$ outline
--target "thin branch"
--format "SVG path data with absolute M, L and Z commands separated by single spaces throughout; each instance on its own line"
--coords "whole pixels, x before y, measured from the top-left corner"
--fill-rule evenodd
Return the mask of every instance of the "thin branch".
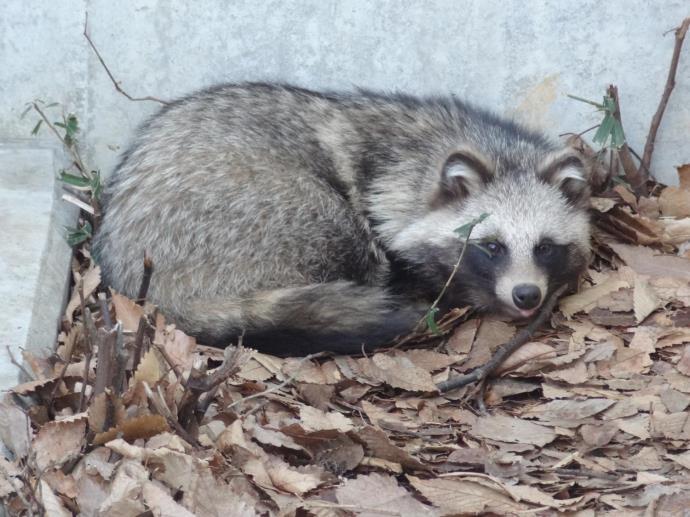
M 16 360 L 13 354 L 9 345 L 6 346 L 7 352 L 10 358 L 10 362 L 18 368 L 27 378 L 31 380 L 36 380 L 35 376 L 28 371 L 25 367 Z
M 77 197 L 71 194 L 66 193 L 61 196 L 63 200 L 72 204 L 76 206 L 82 210 L 94 216 L 96 212 L 93 206 L 83 201 Z
M 132 365 L 132 370 L 135 372 L 139 364 L 144 353 L 144 337 L 146 332 L 147 322 L 146 316 L 142 315 L 139 320 L 137 330 L 135 336 L 133 348 L 134 348 L 134 353 Z M 161 346 L 159 350 L 160 351 L 165 350 Z
M 675 79 L 679 61 L 680 55 L 686 34 L 690 26 L 690 17 L 684 19 L 680 26 L 675 29 L 675 43 L 665 87 L 660 102 L 651 122 L 649 132 L 646 141 L 640 168 L 647 171 L 649 170 L 654 149 L 656 136 L 665 110 L 670 97 L 675 85 Z
M 536 318 L 526 327 L 522 329 L 509 341 L 497 349 L 490 360 L 470 373 L 453 377 L 437 385 L 439 392 L 443 393 L 469 384 L 476 381 L 481 381 L 490 375 L 511 355 L 522 346 L 530 340 L 533 335 L 546 321 L 550 317 L 561 294 L 567 289 L 567 285 L 564 284 L 553 293 L 542 307 Z
M 109 308 L 107 303 L 107 299 L 105 293 L 100 292 L 102 293 L 98 293 L 98 301 L 100 306 L 101 312 L 101 316 L 103 320 L 106 329 L 110 330 L 113 326 L 112 320 L 110 314 Z
M 448 289 L 462 262 L 468 246 L 469 238 L 469 234 L 465 241 L 459 257 L 454 266 L 442 289 L 437 297 L 432 304 L 427 313 L 431 312 L 435 310 Z M 426 319 L 426 315 L 418 322 L 417 327 L 418 329 L 424 323 Z
M 117 349 L 118 341 L 122 339 L 121 334 L 123 330 L 119 322 L 112 328 L 106 329 L 104 328 L 98 329 L 96 339 L 98 343 L 98 350 L 96 376 L 94 383 L 93 394 L 97 395 L 105 391 L 106 387 L 113 387 L 118 373 L 116 369 L 118 365 Z
M 184 381 L 183 374 L 184 373 L 181 368 L 169 354 L 163 345 L 154 342 L 153 346 L 162 356 L 174 372 L 180 381 L 183 387 L 186 387 L 186 382 Z
M 68 368 L 71 363 L 72 359 L 74 353 L 75 343 L 73 343 L 66 361 L 65 362 L 58 379 L 53 387 L 47 404 L 48 412 L 50 413 L 52 412 L 54 400 L 57 394 L 57 392 L 64 380 L 65 375 Z
M 489 214 L 483 214 L 476 219 L 468 224 L 469 228 L 466 235 L 460 255 L 453 268 L 442 289 L 437 297 L 434 301 L 429 309 L 416 326 L 415 329 L 420 329 L 425 321 L 428 314 L 435 312 L 441 300 L 447 291 L 463 260 L 470 241 L 471 234 L 475 226 L 481 223 Z
M 580 138 L 581 137 L 585 134 L 595 129 L 599 128 L 601 124 L 597 123 L 599 124 L 597 124 L 578 133 L 567 132 L 559 134 L 558 136 L 560 137 L 569 136 Z M 580 100 L 579 97 L 578 100 Z
M 131 101 L 137 102 L 142 101 L 150 101 L 157 102 L 163 105 L 168 105 L 169 103 L 158 98 L 150 96 L 140 97 L 133 97 L 122 88 L 109 69 L 97 48 L 91 39 L 88 33 L 88 13 L 87 11 L 85 18 L 83 34 L 97 58 L 107 74 L 117 91 Z
M 220 367 L 208 374 L 201 375 L 201 372 L 191 371 L 185 386 L 185 392 L 179 405 L 178 414 L 178 419 L 181 425 L 186 428 L 201 408 L 209 406 L 201 402 L 201 397 L 206 393 L 209 398 L 214 394 L 217 387 L 228 379 L 236 375 L 254 354 L 255 350 L 244 348 L 240 342 L 237 346 L 227 347 L 224 352 L 224 360 Z
M 610 475 L 605 473 L 597 472 L 593 470 L 584 468 L 573 469 L 561 468 L 555 468 L 546 470 L 563 476 L 572 477 L 576 477 L 595 478 L 602 479 L 610 481 L 619 481 L 621 477 L 614 475 Z
M 144 305 L 147 295 L 150 284 L 151 278 L 153 273 L 154 267 L 152 258 L 145 252 L 143 261 L 144 269 L 141 283 L 136 302 L 140 305 Z
M 157 387 L 157 393 L 155 394 L 149 386 L 147 382 L 143 381 L 142 383 L 146 394 L 149 401 L 157 413 L 165 418 L 168 422 L 182 438 L 192 445 L 199 445 L 198 440 L 184 429 L 173 415 L 166 403 L 160 390 L 160 386 Z
M 263 397 L 271 393 L 277 392 L 286 386 L 292 383 L 300 372 L 302 366 L 311 360 L 322 356 L 326 354 L 326 352 L 320 352 L 311 354 L 304 357 L 300 360 L 295 371 L 289 377 L 279 384 L 261 392 L 245 397 L 232 403 L 225 408 L 227 410 L 253 399 Z
M 94 352 L 94 341 L 97 335 L 97 331 L 90 312 L 85 306 L 85 302 L 83 292 L 83 281 L 80 279 L 80 288 L 79 295 L 83 319 L 83 323 L 86 345 L 87 348 L 85 360 L 84 376 L 80 395 L 79 404 L 80 412 L 85 409 L 84 404 L 86 401 L 85 397 L 90 369 L 90 365 Z
M 92 179 L 91 173 L 85 166 L 75 145 L 69 145 L 62 135 L 58 131 L 38 105 L 36 102 L 31 102 L 32 106 L 52 132 L 53 132 L 62 144 L 69 152 L 72 156 L 73 160 L 75 164 L 82 174 L 84 174 L 87 178 Z

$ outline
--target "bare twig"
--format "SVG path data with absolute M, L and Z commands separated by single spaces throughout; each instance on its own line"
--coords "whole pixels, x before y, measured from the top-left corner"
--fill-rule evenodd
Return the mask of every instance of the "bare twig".
M 80 280 L 79 294 L 82 313 L 83 316 L 85 339 L 87 349 L 86 353 L 84 375 L 79 402 L 80 411 L 84 410 L 86 388 L 88 383 L 88 378 L 90 370 L 90 364 L 94 351 L 94 340 L 97 333 L 90 312 L 85 306 L 85 302 L 83 294 L 83 281 Z
M 146 332 L 147 322 L 146 316 L 142 315 L 139 320 L 137 330 L 135 335 L 134 344 L 134 354 L 132 366 L 132 370 L 136 370 L 139 364 L 144 353 L 144 337 Z M 162 346 L 159 350 L 162 350 Z
M 465 241 L 459 257 L 454 266 L 442 289 L 437 297 L 434 301 L 431 306 L 427 312 L 435 311 L 442 298 L 445 294 L 458 270 L 464 258 L 469 241 L 469 234 L 465 240 Z M 426 318 L 426 314 L 418 323 L 416 327 L 418 329 L 423 328 L 422 326 L 425 322 Z
M 118 335 L 121 335 L 121 326 L 118 322 L 114 328 L 108 329 L 103 328 L 99 329 L 96 336 L 98 352 L 98 360 L 93 392 L 94 395 L 101 393 L 108 387 L 113 386 L 115 382 L 117 362 L 116 351 L 117 347 Z
M 101 311 L 101 315 L 106 329 L 112 329 L 113 323 L 111 318 L 106 296 L 105 293 L 100 292 L 102 293 L 98 293 L 98 300 Z
M 198 445 L 198 440 L 188 433 L 174 417 L 167 405 L 160 390 L 160 386 L 157 387 L 158 391 L 155 395 L 145 380 L 143 384 L 145 392 L 149 401 L 157 413 L 164 417 L 167 421 L 176 431 L 179 435 L 189 443 L 193 445 Z
M 643 153 L 640 168 L 645 171 L 649 171 L 657 133 L 666 107 L 672 92 L 675 86 L 675 79 L 680 55 L 686 34 L 690 26 L 690 17 L 684 19 L 680 26 L 675 29 L 675 43 L 665 87 L 660 102 L 651 122 Z
M 470 373 L 453 377 L 437 385 L 439 392 L 443 393 L 466 385 L 476 381 L 481 381 L 490 375 L 512 354 L 531 339 L 532 335 L 543 325 L 550 316 L 560 296 L 566 289 L 568 285 L 561 285 L 550 297 L 542 307 L 536 318 L 526 327 L 520 330 L 510 341 L 498 348 L 490 360 Z
M 80 393 L 78 405 L 79 411 L 84 411 L 84 405 L 86 390 L 88 383 L 88 379 L 90 367 L 90 363 L 92 358 L 92 353 L 90 349 L 86 352 L 83 378 Z
M 580 138 L 581 137 L 587 133 L 595 129 L 599 128 L 601 124 L 597 124 L 593 126 L 582 131 L 578 133 L 567 132 L 559 134 L 558 136 L 561 137 L 566 137 L 564 136 Z
M 561 468 L 554 468 L 549 471 L 560 475 L 569 477 L 573 477 L 596 478 L 611 481 L 619 481 L 620 477 L 616 475 L 612 475 L 595 471 L 590 469 L 582 468 L 575 469 Z
M 74 344 L 70 350 L 69 355 L 66 360 L 59 376 L 53 387 L 47 404 L 48 412 L 52 412 L 53 407 L 53 403 L 60 385 L 63 383 L 66 372 L 72 360 L 73 355 L 74 351 Z
M 481 223 L 490 214 L 482 214 L 473 221 L 467 224 L 468 229 L 463 244 L 461 252 L 449 276 L 437 297 L 432 304 L 427 312 L 417 324 L 415 327 L 415 331 L 419 331 L 424 328 L 423 326 L 429 314 L 433 315 L 436 311 L 441 300 L 447 291 L 463 260 L 468 247 L 470 244 L 470 238 L 474 227 Z
M 178 418 L 181 425 L 186 428 L 191 421 L 193 416 L 201 408 L 206 406 L 200 403 L 202 395 L 212 396 L 218 386 L 231 377 L 238 373 L 242 367 L 254 354 L 254 350 L 244 348 L 240 342 L 237 346 L 227 347 L 224 352 L 224 360 L 220 367 L 209 374 L 203 375 L 194 375 L 194 369 L 187 380 L 185 392 L 179 405 Z
M 122 88 L 109 69 L 97 48 L 91 39 L 88 33 L 88 13 L 86 13 L 83 34 L 97 58 L 107 74 L 117 91 L 131 101 L 151 101 L 166 105 L 169 103 L 158 98 L 150 96 L 140 97 L 133 97 Z
M 393 510 L 377 507 L 372 507 L 350 504 L 340 504 L 323 500 L 305 500 L 301 506 L 305 509 L 344 510 L 348 510 L 348 513 L 359 514 L 376 514 L 392 516 L 398 516 L 402 515 L 400 511 Z M 325 512 L 326 514 L 330 514 L 330 512 Z
M 41 109 L 36 102 L 31 102 L 33 109 L 37 112 L 44 122 L 55 135 L 62 144 L 69 152 L 72 156 L 74 162 L 80 172 L 90 179 L 92 179 L 91 172 L 86 168 L 76 147 L 76 145 L 69 145 L 55 127 L 50 121 Z
M 144 305 L 150 284 L 151 279 L 153 272 L 153 262 L 151 257 L 146 253 L 145 253 L 143 262 L 144 268 L 142 279 L 136 302 L 141 305 Z
M 253 399 L 262 397 L 280 390 L 294 381 L 304 364 L 311 360 L 325 355 L 325 352 L 318 352 L 304 357 L 300 360 L 293 374 L 279 384 L 261 392 L 245 397 L 227 406 L 226 409 L 230 409 L 238 405 Z
M 70 203 L 74 205 L 93 216 L 95 216 L 96 212 L 95 208 L 90 204 L 87 203 L 73 195 L 69 194 L 63 194 L 62 197 L 63 200 Z
M 115 371 L 113 375 L 113 388 L 115 395 L 119 396 L 122 392 L 125 381 L 126 369 L 129 357 L 128 352 L 124 345 L 124 338 L 121 326 L 118 323 L 118 330 L 115 343 Z
M 28 371 L 25 367 L 16 360 L 9 345 L 6 346 L 8 354 L 10 358 L 10 362 L 14 365 L 30 380 L 35 380 L 35 376 Z

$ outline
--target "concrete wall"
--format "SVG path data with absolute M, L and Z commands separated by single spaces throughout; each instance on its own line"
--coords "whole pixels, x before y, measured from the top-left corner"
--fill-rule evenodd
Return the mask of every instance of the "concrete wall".
M 663 35 L 690 14 L 688 0 L 590 0 L 541 2 L 524 0 L 424 1 L 309 0 L 305 1 L 208 0 L 199 2 L 80 0 L 38 2 L 3 0 L 0 17 L 0 140 L 27 138 L 35 119 L 18 120 L 25 102 L 37 98 L 59 101 L 82 118 L 89 161 L 107 173 L 139 122 L 156 108 L 155 103 L 132 103 L 116 92 L 82 36 L 83 19 L 88 10 L 91 35 L 117 78 L 132 95 L 154 95 L 167 100 L 218 81 L 279 80 L 315 88 L 351 88 L 356 85 L 385 90 L 397 89 L 413 93 L 455 93 L 503 112 L 512 113 L 553 133 L 584 130 L 598 121 L 590 106 L 567 99 L 566 92 L 598 100 L 609 82 L 619 85 L 630 144 L 640 153 L 663 87 L 673 45 L 673 34 Z M 670 183 L 675 182 L 675 165 L 690 161 L 690 42 L 678 71 L 678 83 L 659 134 L 653 169 L 659 178 Z
M 598 100 L 609 82 L 619 85 L 625 125 L 632 148 L 640 152 L 664 85 L 674 41 L 673 34 L 663 35 L 690 14 L 689 0 L 589 0 L 540 2 L 519 0 L 379 0 L 206 0 L 193 2 L 145 0 L 62 0 L 58 1 L 1 0 L 0 9 L 0 193 L 3 203 L 0 224 L 0 274 L 4 305 L 0 315 L 0 355 L 5 344 L 38 348 L 52 345 L 68 267 L 68 251 L 58 243 L 65 214 L 56 214 L 52 180 L 62 158 L 45 128 L 37 138 L 29 137 L 37 116 L 19 117 L 27 102 L 37 99 L 60 102 L 66 111 L 78 114 L 82 127 L 81 139 L 87 164 L 108 174 L 138 124 L 159 106 L 151 102 L 130 102 L 116 91 L 81 33 L 88 12 L 91 36 L 122 86 L 133 96 L 153 95 L 167 100 L 221 81 L 276 80 L 318 89 L 350 89 L 355 86 L 420 94 L 454 93 L 557 134 L 584 130 L 601 119 L 590 106 L 567 99 L 566 92 Z M 678 71 L 678 83 L 659 134 L 652 168 L 657 177 L 670 184 L 676 181 L 675 165 L 690 162 L 690 41 Z M 10 385 L 14 374 L 6 361 L 0 361 L 0 388 Z M 34 183 L 44 177 L 44 189 Z

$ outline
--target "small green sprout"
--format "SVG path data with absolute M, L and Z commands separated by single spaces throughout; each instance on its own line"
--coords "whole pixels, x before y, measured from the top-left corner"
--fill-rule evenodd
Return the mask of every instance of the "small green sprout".
M 435 319 L 436 316 L 439 311 L 438 304 L 445 293 L 457 271 L 464 257 L 467 247 L 470 242 L 470 237 L 472 232 L 475 227 L 491 215 L 487 213 L 482 214 L 465 224 L 453 230 L 464 241 L 461 253 L 448 279 L 441 292 L 428 311 L 423 319 L 427 327 L 433 334 L 437 335 L 441 334 Z
M 625 136 L 621 122 L 614 116 L 617 110 L 617 106 L 614 98 L 609 95 L 605 95 L 601 104 L 597 103 L 593 101 L 569 94 L 568 97 L 594 106 L 600 111 L 604 112 L 604 116 L 592 140 L 595 143 L 597 143 L 604 147 L 619 149 L 627 142 Z

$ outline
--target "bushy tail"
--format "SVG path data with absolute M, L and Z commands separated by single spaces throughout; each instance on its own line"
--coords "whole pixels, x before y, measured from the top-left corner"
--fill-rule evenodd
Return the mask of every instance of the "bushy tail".
M 194 301 L 176 310 L 178 324 L 205 344 L 225 347 L 243 333 L 245 346 L 280 356 L 305 355 L 321 351 L 332 351 L 338 353 L 356 353 L 386 344 L 396 337 L 410 332 L 423 314 L 424 307 L 397 297 L 380 288 L 339 281 L 300 287 L 258 292 L 250 296 L 233 300 L 221 299 Z

